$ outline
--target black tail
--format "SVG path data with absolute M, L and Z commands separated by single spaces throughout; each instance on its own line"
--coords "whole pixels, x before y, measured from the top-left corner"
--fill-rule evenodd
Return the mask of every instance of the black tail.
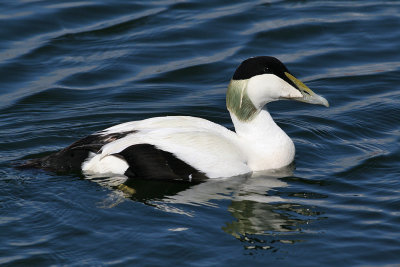
M 33 159 L 29 160 L 22 164 L 16 167 L 22 169 L 32 168 L 41 169 L 47 170 L 55 172 L 81 172 L 81 166 L 84 161 L 88 158 L 90 150 L 86 148 L 69 148 L 69 147 L 41 158 Z
M 90 152 L 98 153 L 102 146 L 108 143 L 124 137 L 129 134 L 135 133 L 137 131 L 126 131 L 128 132 L 114 133 L 106 135 L 94 134 L 88 136 L 75 142 L 69 146 L 59 151 L 43 157 L 29 160 L 16 168 L 23 168 L 21 169 L 32 168 L 37 168 L 57 172 L 81 172 L 82 163 L 88 158 Z
M 26 169 L 37 168 L 41 168 L 41 159 L 43 158 L 38 158 L 36 159 L 31 159 L 22 163 L 23 164 L 18 164 L 14 166 L 15 168 L 20 169 Z

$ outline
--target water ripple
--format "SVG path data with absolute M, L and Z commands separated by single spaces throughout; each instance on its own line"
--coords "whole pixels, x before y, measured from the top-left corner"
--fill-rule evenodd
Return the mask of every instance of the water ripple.
M 399 163 L 400 158 L 399 83 L 400 60 L 398 52 L 400 18 L 398 1 L 272 1 L 238 2 L 154 1 L 150 2 L 102 1 L 24 1 L 0 2 L 1 35 L 3 41 L 0 45 L 0 147 L 0 264 L 19 265 L 142 265 L 190 265 L 209 266 L 211 262 L 231 266 L 264 265 L 393 265 L 399 262 Z M 285 101 L 268 104 L 269 111 L 296 144 L 296 156 L 294 165 L 274 173 L 256 173 L 251 177 L 214 180 L 199 184 L 181 184 L 157 182 L 126 181 L 120 177 L 94 177 L 87 179 L 35 170 L 23 171 L 12 168 L 17 162 L 59 149 L 88 134 L 118 123 L 164 115 L 190 115 L 203 117 L 233 129 L 225 106 L 225 90 L 235 68 L 244 59 L 257 55 L 272 55 L 281 59 L 295 75 L 332 104 L 330 108 Z

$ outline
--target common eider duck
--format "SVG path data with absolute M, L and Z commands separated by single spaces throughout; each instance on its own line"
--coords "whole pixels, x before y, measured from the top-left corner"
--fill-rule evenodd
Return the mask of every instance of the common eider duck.
M 235 132 L 213 122 L 200 118 L 188 116 L 174 116 L 156 117 L 143 120 L 123 123 L 95 133 L 77 141 L 64 149 L 44 157 L 26 162 L 25 167 L 34 167 L 59 172 L 81 172 L 85 175 L 123 175 L 129 178 L 192 181 L 210 178 L 229 177 L 247 174 L 257 171 L 281 168 L 290 164 L 294 160 L 295 148 L 293 141 L 287 135 L 274 121 L 264 106 L 268 103 L 277 100 L 295 100 L 329 107 L 328 101 L 315 93 L 290 73 L 283 63 L 276 58 L 267 56 L 259 56 L 244 60 L 235 71 L 227 89 L 226 98 L 226 105 L 231 117 Z

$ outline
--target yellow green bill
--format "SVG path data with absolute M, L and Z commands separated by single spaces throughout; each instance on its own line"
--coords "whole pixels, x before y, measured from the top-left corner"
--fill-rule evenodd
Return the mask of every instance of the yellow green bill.
M 329 102 L 323 97 L 316 94 L 302 82 L 288 72 L 285 72 L 285 75 L 295 84 L 297 88 L 301 93 L 303 97 L 297 98 L 292 98 L 295 100 L 307 103 L 325 105 L 323 106 L 329 107 Z

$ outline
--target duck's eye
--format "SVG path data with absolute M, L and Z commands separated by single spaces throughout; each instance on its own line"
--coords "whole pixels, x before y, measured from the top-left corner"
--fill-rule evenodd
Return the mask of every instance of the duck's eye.
M 263 71 L 265 72 L 263 73 L 270 73 L 270 69 L 268 67 L 264 67 Z

